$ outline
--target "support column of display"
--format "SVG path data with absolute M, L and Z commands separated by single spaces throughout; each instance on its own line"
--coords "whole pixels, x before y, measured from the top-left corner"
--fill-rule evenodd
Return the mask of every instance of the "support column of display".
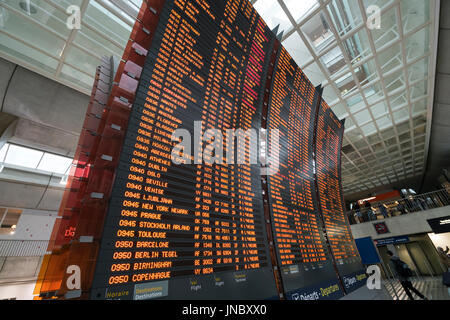
M 317 175 L 317 147 L 314 153 L 314 163 L 315 167 L 314 172 L 315 187 L 316 197 L 318 200 L 318 209 L 320 218 L 321 226 L 324 236 L 326 245 L 331 257 L 331 261 L 337 278 L 338 278 L 341 290 L 345 293 L 344 285 L 338 271 L 332 248 L 330 242 L 325 224 L 324 216 L 322 210 L 320 200 L 321 200 L 321 196 L 319 191 Z M 316 113 L 314 123 L 314 135 L 313 142 L 314 140 L 314 145 L 316 148 L 317 138 L 317 128 L 318 116 L 321 108 L 322 100 L 323 89 L 321 85 L 316 87 L 316 91 L 318 92 L 318 96 L 316 102 Z
M 281 269 L 277 259 L 275 243 L 272 217 L 270 212 L 269 195 L 267 176 L 262 175 L 261 182 L 262 180 L 262 186 L 264 207 L 264 217 L 266 224 L 267 236 L 269 245 L 271 262 L 272 262 L 274 276 L 278 292 L 281 300 L 285 300 L 285 294 L 282 277 L 281 276 Z M 265 137 L 267 138 L 267 121 L 269 104 L 273 77 L 278 54 L 281 44 L 279 40 L 275 40 L 274 46 L 267 75 L 267 79 L 264 94 L 261 127 L 266 132 Z M 265 150 L 266 164 L 269 157 L 270 149 L 268 141 L 270 139 L 265 139 Z
M 275 132 L 279 131 L 279 150 L 274 156 L 278 170 L 267 177 L 267 185 L 272 228 L 277 258 L 286 299 L 295 300 L 337 299 L 343 295 L 341 288 L 332 264 L 331 252 L 327 247 L 320 217 L 315 189 L 314 162 L 314 133 L 317 104 L 319 93 L 283 46 L 279 47 L 271 84 L 267 118 L 267 126 L 269 139 L 274 137 Z
M 341 181 L 341 152 L 344 129 L 344 121 L 340 121 L 325 101 L 321 99 L 317 109 L 317 114 L 315 126 L 315 156 L 317 195 L 321 217 L 323 222 L 327 239 L 327 243 L 331 250 L 334 266 L 339 276 L 340 283 L 346 294 L 351 292 L 364 285 L 367 277 L 351 232 L 350 226 L 346 216 Z

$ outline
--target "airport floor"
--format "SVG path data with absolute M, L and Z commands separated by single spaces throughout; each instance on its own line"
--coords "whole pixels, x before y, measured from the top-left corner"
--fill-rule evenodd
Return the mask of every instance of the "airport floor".
M 442 277 L 422 277 L 412 279 L 413 286 L 420 292 L 430 300 L 450 300 L 450 292 L 448 288 L 442 284 Z M 391 281 L 392 287 L 387 280 L 384 284 L 387 290 L 394 300 L 407 300 L 409 299 L 402 287 L 399 281 Z M 414 298 L 418 300 L 422 300 L 419 298 L 413 293 Z M 397 294 L 393 291 L 395 290 Z

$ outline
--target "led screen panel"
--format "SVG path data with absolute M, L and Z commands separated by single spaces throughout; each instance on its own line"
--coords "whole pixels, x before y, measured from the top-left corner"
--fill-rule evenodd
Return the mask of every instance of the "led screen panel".
M 344 129 L 344 123 L 338 119 L 326 102 L 322 100 L 318 112 L 316 134 L 316 171 L 320 210 L 322 214 L 326 231 L 339 274 L 341 277 L 347 293 L 356 289 L 365 283 L 366 276 L 354 241 L 352 235 L 350 227 L 345 215 L 342 190 L 341 185 L 341 152 Z
M 262 299 L 278 297 L 269 256 L 262 206 L 261 176 L 259 164 L 195 164 L 194 158 L 202 156 L 205 160 L 217 157 L 219 149 L 210 148 L 218 134 L 213 137 L 206 130 L 214 127 L 222 134 L 226 128 L 259 131 L 261 120 L 262 92 L 274 39 L 272 33 L 248 1 L 237 0 L 221 1 L 197 1 L 167 0 L 161 13 L 160 21 L 148 54 L 133 108 L 112 192 L 91 293 L 91 299 L 236 299 Z M 192 148 L 190 153 L 184 148 L 184 164 L 174 164 L 170 153 L 176 143 L 189 141 Z M 191 137 L 184 136 L 178 141 L 172 143 L 171 136 L 178 128 Z M 237 147 L 237 156 L 245 154 L 248 143 Z M 226 144 L 222 152 L 229 150 L 230 144 Z M 202 128 L 200 134 L 193 129 Z
M 279 154 L 272 157 L 278 160 L 279 169 L 277 173 L 268 177 L 269 204 L 277 256 L 281 270 L 281 275 L 285 292 L 288 299 L 327 299 L 340 297 L 343 293 L 339 286 L 339 281 L 333 266 L 332 259 L 325 240 L 322 220 L 317 205 L 314 169 L 314 130 L 319 93 L 296 64 L 287 51 L 281 46 L 274 71 L 268 114 L 268 124 L 269 136 L 272 140 L 274 130 L 279 130 L 280 142 Z

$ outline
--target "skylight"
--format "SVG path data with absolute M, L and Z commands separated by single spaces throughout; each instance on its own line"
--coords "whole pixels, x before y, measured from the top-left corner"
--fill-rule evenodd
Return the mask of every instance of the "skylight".
M 73 160 L 71 158 L 57 155 L 50 153 L 12 144 L 6 143 L 0 150 L 0 164 L 11 165 L 15 167 L 20 167 L 42 171 L 55 174 L 63 175 L 67 173 Z
M 70 158 L 65 157 L 52 154 L 48 153 L 45 153 L 37 169 L 40 170 L 52 172 L 60 174 L 65 174 L 72 162 L 72 159 Z
M 8 164 L 13 164 L 19 166 L 30 168 L 36 168 L 38 165 L 44 153 L 36 150 L 15 145 L 10 145 L 4 162 Z
M 284 2 L 291 13 L 296 22 L 298 22 L 307 14 L 318 6 L 318 1 L 316 0 L 285 0 Z

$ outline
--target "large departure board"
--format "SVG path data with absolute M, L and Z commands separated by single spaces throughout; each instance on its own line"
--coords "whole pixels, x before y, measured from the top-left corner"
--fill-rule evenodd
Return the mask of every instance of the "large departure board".
M 334 258 L 336 262 L 337 268 L 347 292 L 352 291 L 365 283 L 366 276 L 354 241 L 351 232 L 349 224 L 345 216 L 341 184 L 341 151 L 344 128 L 344 123 L 338 119 L 326 102 L 322 100 L 318 112 L 316 134 L 316 160 L 317 182 L 320 208 L 324 222 L 326 231 Z
M 317 105 L 319 97 L 319 93 L 285 49 L 281 46 L 274 71 L 268 114 L 268 121 L 269 137 L 272 137 L 271 130 L 280 129 L 280 149 L 278 157 L 278 163 L 279 171 L 274 175 L 268 177 L 269 199 L 277 257 L 280 265 L 284 288 L 288 299 L 315 299 L 336 298 L 343 294 L 340 287 L 324 237 L 322 221 L 317 205 L 314 171 L 314 133 Z
M 272 271 L 263 216 L 260 164 L 191 164 L 196 151 L 194 128 L 201 122 L 202 133 L 212 127 L 222 132 L 228 128 L 259 129 L 261 121 L 262 91 L 274 39 L 273 34 L 256 12 L 248 0 L 208 1 L 166 0 L 162 14 L 148 54 L 133 108 L 112 193 L 91 293 L 91 299 L 264 299 L 278 296 Z M 174 164 L 171 159 L 171 152 L 175 143 L 170 140 L 175 129 L 186 129 L 192 136 L 192 154 L 185 154 L 185 164 Z M 237 150 L 237 156 L 249 153 L 247 148 Z

